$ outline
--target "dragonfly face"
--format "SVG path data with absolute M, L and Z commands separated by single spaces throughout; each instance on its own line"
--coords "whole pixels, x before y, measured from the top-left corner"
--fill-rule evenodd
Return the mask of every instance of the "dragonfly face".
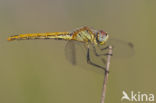
M 96 35 L 96 39 L 97 43 L 102 45 L 106 43 L 108 39 L 109 35 L 108 36 L 107 32 L 105 32 L 102 30 L 101 30 L 97 32 Z

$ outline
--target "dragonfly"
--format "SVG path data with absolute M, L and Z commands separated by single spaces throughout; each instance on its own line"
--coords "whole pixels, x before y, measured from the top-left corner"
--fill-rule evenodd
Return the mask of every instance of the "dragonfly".
M 74 30 L 71 32 L 57 32 L 39 33 L 35 33 L 23 34 L 15 35 L 8 37 L 8 41 L 21 40 L 27 40 L 44 39 L 51 39 L 60 40 L 64 40 L 68 41 L 65 47 L 65 51 L 67 56 L 68 61 L 75 65 L 76 64 L 75 57 L 75 52 L 78 50 L 75 50 L 75 45 L 82 45 L 82 43 L 84 48 L 85 46 L 86 51 L 85 55 L 87 64 L 89 64 L 93 66 L 101 69 L 105 71 L 106 72 L 108 72 L 105 67 L 104 65 L 99 65 L 101 64 L 96 63 L 91 60 L 91 52 L 93 53 L 95 57 L 101 57 L 109 55 L 113 55 L 103 51 L 107 51 L 109 47 L 106 45 L 109 39 L 109 34 L 106 32 L 102 30 L 97 30 L 87 26 L 83 26 L 83 27 L 78 28 Z M 116 39 L 114 39 L 115 43 L 113 44 L 120 44 L 129 49 L 129 51 L 133 51 L 130 49 L 133 49 L 133 44 L 129 42 L 123 41 Z M 104 64 L 105 61 L 102 57 L 101 60 L 103 63 Z M 115 46 L 112 48 L 116 48 Z

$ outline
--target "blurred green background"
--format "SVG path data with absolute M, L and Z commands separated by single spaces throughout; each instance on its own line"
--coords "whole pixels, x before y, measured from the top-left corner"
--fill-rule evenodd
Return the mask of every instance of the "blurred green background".
M 65 42 L 50 40 L 19 41 L 9 42 L 6 40 L 9 36 L 21 33 L 51 32 L 64 31 L 68 31 L 84 25 L 88 25 L 97 29 L 102 29 L 117 38 L 133 42 L 135 46 L 135 54 L 133 57 L 126 59 L 112 59 L 110 67 L 110 73 L 107 86 L 106 103 L 121 103 L 122 91 L 124 90 L 129 93 L 131 91 L 145 93 L 151 93 L 156 94 L 156 83 L 155 79 L 156 67 L 155 63 L 156 59 L 156 50 L 155 46 L 156 42 L 155 37 L 156 39 L 156 1 L 154 0 L 0 0 L 0 103 L 100 103 L 101 92 L 104 76 L 96 72 L 83 69 L 82 67 L 77 66 L 73 66 L 65 59 L 64 52 Z M 131 103 L 126 101 L 123 103 Z

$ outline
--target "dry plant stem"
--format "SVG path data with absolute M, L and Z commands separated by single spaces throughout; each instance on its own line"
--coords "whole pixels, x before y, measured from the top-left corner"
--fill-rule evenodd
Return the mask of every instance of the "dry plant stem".
M 101 101 L 100 103 L 104 103 L 105 98 L 106 94 L 106 85 L 108 78 L 108 74 L 110 73 L 106 72 L 107 71 L 109 71 L 109 67 L 110 63 L 111 55 L 108 55 L 107 58 L 106 70 L 105 72 L 104 79 L 103 88 L 102 92 Z M 109 49 L 108 54 L 112 54 L 112 46 L 109 46 Z

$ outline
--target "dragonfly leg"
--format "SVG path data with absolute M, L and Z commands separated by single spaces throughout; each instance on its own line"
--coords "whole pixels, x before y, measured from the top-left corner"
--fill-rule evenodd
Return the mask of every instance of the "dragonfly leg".
M 105 46 L 107 47 L 101 49 L 101 50 L 105 50 L 109 49 L 109 46 Z
M 90 58 L 90 50 L 88 46 L 87 53 L 87 63 L 94 66 L 102 69 L 106 71 L 104 72 L 110 72 L 106 70 L 106 68 L 92 62 Z
M 97 56 L 104 56 L 111 55 L 112 57 L 112 54 L 106 53 L 102 54 L 98 54 L 94 45 L 92 44 L 94 54 Z M 99 50 L 103 51 L 101 50 L 106 50 L 110 48 L 108 46 Z

